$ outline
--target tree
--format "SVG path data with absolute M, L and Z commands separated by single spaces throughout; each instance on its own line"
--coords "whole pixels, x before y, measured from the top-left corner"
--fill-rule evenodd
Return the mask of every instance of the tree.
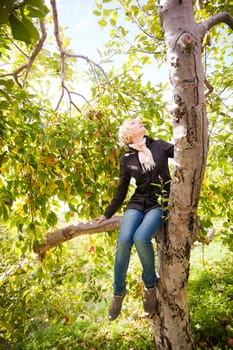
M 169 220 L 163 236 L 159 236 L 159 256 L 161 279 L 157 294 L 158 312 L 154 319 L 154 328 L 156 343 L 159 349 L 194 349 L 192 339 L 189 318 L 187 293 L 190 251 L 193 243 L 197 236 L 198 226 L 197 209 L 206 163 L 208 148 L 208 127 L 205 104 L 204 83 L 205 79 L 201 59 L 202 42 L 205 35 L 215 24 L 226 23 L 233 29 L 233 20 L 228 13 L 221 13 L 198 24 L 195 21 L 192 1 L 162 1 L 159 10 L 159 16 L 164 31 L 167 50 L 167 58 L 170 70 L 170 80 L 172 85 L 174 106 L 172 110 L 174 136 L 175 142 L 175 163 L 171 194 L 169 204 Z
M 187 293 L 189 270 L 190 251 L 199 229 L 199 221 L 197 215 L 197 209 L 205 170 L 208 151 L 208 127 L 204 87 L 205 77 L 202 62 L 202 51 L 203 39 L 209 30 L 214 26 L 221 23 L 225 23 L 233 30 L 233 20 L 229 13 L 223 12 L 209 18 L 197 24 L 194 18 L 194 11 L 192 1 L 165 0 L 160 2 L 159 9 L 159 17 L 164 33 L 167 50 L 167 59 L 169 67 L 173 98 L 173 107 L 171 111 L 175 144 L 175 163 L 169 203 L 169 217 L 162 234 L 158 236 L 159 268 L 160 280 L 157 291 L 157 311 L 152 321 L 157 349 L 195 349 L 192 338 L 188 306 L 188 298 Z M 140 10 L 138 6 L 129 6 L 129 12 L 136 16 Z M 145 11 L 154 10 L 153 6 L 148 3 L 140 8 Z M 129 3 L 124 2 L 125 9 Z
M 120 78 L 112 71 L 106 75 L 101 66 L 90 60 L 67 50 L 63 33 L 59 29 L 55 0 L 51 0 L 55 35 L 59 54 L 45 51 L 46 32 L 43 21 L 47 11 L 42 2 L 33 0 L 22 3 L 4 1 L 1 22 L 2 57 L 6 64 L 11 54 L 15 57 L 12 72 L 6 71 L 1 75 L 1 97 L 0 104 L 2 112 L 1 127 L 1 167 L 2 179 L 0 212 L 2 219 L 16 229 L 23 254 L 27 253 L 34 243 L 43 237 L 46 230 L 55 226 L 57 222 L 56 206 L 60 201 L 68 203 L 67 220 L 72 212 L 79 211 L 81 217 L 90 218 L 96 213 L 96 207 L 104 205 L 113 194 L 115 177 L 117 173 L 116 160 L 119 152 L 111 147 L 115 140 L 115 130 L 111 122 L 112 118 L 119 124 L 124 115 L 140 110 L 150 126 L 150 118 L 156 113 L 158 129 L 164 127 L 165 102 L 162 102 L 161 91 L 148 84 L 144 86 L 138 74 L 142 65 L 147 64 L 149 56 L 163 60 L 165 48 L 159 18 L 164 31 L 173 92 L 174 104 L 171 111 L 176 149 L 175 165 L 170 202 L 170 215 L 163 232 L 158 238 L 160 283 L 157 292 L 157 313 L 151 320 L 158 349 L 194 349 L 189 318 L 187 291 L 190 249 L 198 230 L 197 208 L 207 159 L 208 137 L 204 90 L 204 74 L 201 59 L 203 37 L 215 25 L 225 21 L 232 29 L 232 19 L 225 11 L 197 24 L 194 19 L 192 1 L 161 1 L 159 8 L 159 17 L 153 1 L 149 1 L 143 5 L 129 1 L 120 1 L 128 19 L 132 19 L 142 31 L 137 45 L 130 45 L 129 58 L 122 71 Z M 91 67 L 88 76 L 92 82 L 92 102 L 81 96 L 84 105 L 73 100 L 73 96 L 78 94 L 72 87 L 74 71 L 67 65 L 79 59 L 85 59 Z M 116 27 L 118 9 L 104 9 L 101 3 L 97 2 L 96 16 L 103 15 L 99 23 L 105 27 L 108 19 L 114 28 L 111 33 L 113 42 L 108 46 L 107 56 L 112 52 L 118 38 L 126 38 L 127 31 L 122 26 Z M 36 92 L 36 84 L 45 85 L 40 80 L 42 66 L 44 75 L 59 77 L 61 93 L 54 111 L 49 100 L 44 98 L 45 94 Z M 66 94 L 68 98 L 68 113 L 59 113 Z M 96 154 L 104 159 L 101 165 L 95 161 Z M 111 181 L 110 189 L 106 190 L 104 185 L 107 180 Z M 209 12 L 217 10 L 206 1 Z M 97 129 L 98 133 L 93 142 L 92 135 Z M 101 143 L 107 136 L 104 148 Z M 118 44 L 117 49 L 122 51 L 122 46 Z M 215 2 L 221 10 L 221 3 Z M 26 23 L 30 29 L 24 30 Z M 38 37 L 39 27 L 42 34 Z M 77 129 L 77 117 L 80 123 Z M 30 78 L 30 72 L 35 76 Z

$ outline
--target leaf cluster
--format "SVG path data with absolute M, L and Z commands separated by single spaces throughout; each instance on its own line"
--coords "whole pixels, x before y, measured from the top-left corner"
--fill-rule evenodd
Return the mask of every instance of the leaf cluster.
M 43 19 L 48 13 L 48 9 L 42 0 L 26 0 L 22 1 L 16 0 L 1 0 L 0 7 L 0 26 L 1 30 L 6 31 L 5 35 L 7 38 L 7 33 L 9 28 L 14 39 L 22 41 L 28 44 L 37 41 L 39 37 L 39 32 L 36 25 L 35 20 L 39 19 Z

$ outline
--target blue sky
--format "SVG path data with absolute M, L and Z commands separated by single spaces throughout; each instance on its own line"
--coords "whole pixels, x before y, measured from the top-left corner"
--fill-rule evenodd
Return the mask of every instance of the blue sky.
M 65 30 L 65 35 L 71 38 L 71 42 L 70 46 L 74 52 L 74 53 L 87 56 L 98 63 L 100 59 L 97 50 L 103 50 L 103 45 L 108 39 L 109 28 L 101 29 L 97 22 L 99 18 L 92 14 L 93 10 L 96 9 L 95 0 L 57 0 L 58 14 L 59 23 Z M 154 60 L 153 65 L 146 65 L 144 70 L 146 80 L 151 80 L 152 83 L 156 83 L 168 81 L 168 71 L 166 63 L 162 69 L 157 69 L 155 61 Z M 45 1 L 50 9 L 50 4 L 49 0 Z M 116 65 L 119 61 L 119 58 L 116 58 Z
M 98 59 L 97 48 L 101 48 L 101 46 L 107 39 L 107 30 L 101 30 L 97 22 L 98 18 L 93 15 L 92 12 L 95 8 L 95 0 L 57 0 L 58 13 L 59 19 L 59 23 L 64 27 L 66 27 L 65 31 L 67 35 L 72 39 L 71 44 L 71 48 L 77 53 L 89 56 L 92 59 Z
M 87 56 L 98 63 L 100 60 L 97 50 L 98 49 L 103 51 L 103 44 L 109 40 L 108 34 L 110 29 L 110 27 L 102 29 L 97 22 L 100 19 L 91 13 L 96 9 L 95 0 L 57 0 L 58 17 L 59 23 L 65 30 L 65 35 L 71 38 L 70 48 L 75 52 L 73 53 Z M 154 83 L 164 82 L 164 80 L 168 81 L 168 73 L 166 65 L 159 72 L 156 68 L 154 61 L 153 65 L 146 65 L 144 70 L 145 74 L 145 80 L 150 80 Z M 120 62 L 120 57 L 115 57 L 115 65 Z M 45 0 L 49 8 L 50 8 L 49 0 Z

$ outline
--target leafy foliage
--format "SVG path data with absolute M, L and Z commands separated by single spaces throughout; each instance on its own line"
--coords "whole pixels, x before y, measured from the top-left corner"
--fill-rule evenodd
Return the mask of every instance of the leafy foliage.
M 35 23 L 34 25 L 34 19 L 41 19 L 45 17 L 48 12 L 48 8 L 44 4 L 43 0 L 25 0 L 24 2 L 15 0 L 2 0 L 0 6 L 0 27 L 4 30 L 6 30 L 6 38 L 7 36 L 7 28 L 10 28 L 14 39 L 22 41 L 28 44 L 37 41 L 39 37 L 39 32 Z
M 113 259 L 113 247 L 116 238 L 115 233 L 85 242 L 65 245 L 52 252 L 43 263 L 35 260 L 31 253 L 33 245 L 42 240 L 46 231 L 73 220 L 85 220 L 100 215 L 112 196 L 118 181 L 118 160 L 122 150 L 118 147 L 117 134 L 118 127 L 124 118 L 131 115 L 140 115 L 151 134 L 169 140 L 172 136 L 171 125 L 167 111 L 167 84 L 159 84 L 154 86 L 143 77 L 143 69 L 155 63 L 159 66 L 165 59 L 163 38 L 154 1 L 147 1 L 139 10 L 138 1 L 121 1 L 121 7 L 114 7 L 112 1 L 97 1 L 94 13 L 101 26 L 109 29 L 110 40 L 100 53 L 102 65 L 111 63 L 113 54 L 123 56 L 120 68 L 110 67 L 106 76 L 100 71 L 93 73 L 93 66 L 83 72 L 76 68 L 81 58 L 68 57 L 66 61 L 66 82 L 77 97 L 82 88 L 77 87 L 84 79 L 89 82 L 88 99 L 84 96 L 77 103 L 80 108 L 71 109 L 64 101 L 58 114 L 53 108 L 62 89 L 60 82 L 60 58 L 57 52 L 45 45 L 31 68 L 25 86 L 20 88 L 19 80 L 24 78 L 20 72 L 16 79 L 15 71 L 26 65 L 33 52 L 33 47 L 39 38 L 39 20 L 44 19 L 48 11 L 42 0 L 8 1 L 3 0 L 0 9 L 0 49 L 1 65 L 0 88 L 0 209 L 1 231 L 0 235 L 1 257 L 1 299 L 0 310 L 1 340 L 18 348 L 39 349 L 43 337 L 42 347 L 50 349 L 54 345 L 65 349 L 65 345 L 75 348 L 89 348 L 99 341 L 102 348 L 115 349 L 117 340 L 120 349 L 134 347 L 138 349 L 153 349 L 153 340 L 140 314 L 141 302 L 135 307 L 130 304 L 130 299 L 125 310 L 134 325 L 127 331 L 124 322 L 106 331 L 109 325 L 104 321 L 102 329 L 96 329 L 93 321 L 103 320 L 108 303 Z M 205 180 L 203 184 L 199 210 L 204 236 L 207 228 L 215 226 L 223 241 L 233 250 L 232 209 L 232 76 L 231 72 L 232 54 L 230 46 L 232 34 L 220 28 L 212 30 L 203 50 L 203 60 L 206 65 L 207 80 L 214 86 L 214 92 L 206 97 L 210 127 L 210 148 Z M 202 282 L 191 283 L 194 293 L 191 303 L 193 321 L 197 339 L 207 338 L 207 329 L 212 331 L 206 343 L 213 345 L 215 340 L 211 338 L 217 327 L 222 344 L 232 336 L 232 326 L 229 321 L 230 309 L 222 298 L 231 294 L 230 275 L 217 271 L 219 281 L 215 275 L 204 275 Z M 203 1 L 204 7 L 196 12 L 197 21 L 223 10 L 232 10 L 232 1 Z M 195 298 L 204 285 L 208 293 L 207 276 L 212 287 L 220 283 L 223 292 L 209 298 L 205 293 L 200 304 Z M 216 320 L 210 325 L 204 317 L 200 308 L 208 304 L 209 319 L 213 319 L 215 301 L 220 305 Z M 137 300 L 141 292 L 141 283 L 130 278 L 129 282 L 131 295 Z M 26 257 L 28 261 L 22 267 L 13 269 L 14 274 L 4 274 Z M 140 276 L 137 265 L 132 275 Z M 63 42 L 69 41 L 62 32 Z M 151 67 L 151 74 L 157 74 Z M 125 336 L 119 340 L 119 333 Z M 141 339 L 135 337 L 137 331 Z
M 142 297 L 143 285 L 140 277 L 141 271 L 140 263 L 134 249 L 132 256 L 128 277 L 128 283 L 129 287 L 122 311 L 122 315 L 117 322 L 110 323 L 107 319 L 107 313 L 111 297 L 111 287 L 113 263 L 113 253 L 117 233 L 111 233 L 91 237 L 83 236 L 72 242 L 68 242 L 58 249 L 57 254 L 51 253 L 43 263 L 36 261 L 31 257 L 21 270 L 10 276 L 1 285 L 1 301 L 0 305 L 1 315 L 1 333 L 0 344 L 16 349 L 65 349 L 68 345 L 68 349 L 115 349 L 124 350 L 132 348 L 139 349 L 154 349 L 154 341 L 147 319 L 143 317 Z M 189 290 L 189 299 L 194 335 L 199 349 L 206 349 L 212 346 L 216 349 L 227 349 L 228 341 L 233 337 L 232 330 L 232 254 L 217 241 L 206 247 L 198 246 L 192 251 Z M 15 252 L 20 254 L 20 250 L 14 247 L 9 254 L 9 243 L 15 244 L 8 241 L 4 235 L 5 246 L 1 258 L 1 266 L 3 271 L 10 264 L 19 262 Z
M 202 350 L 211 348 L 218 349 L 229 349 L 231 345 L 233 335 L 232 312 L 232 281 L 232 254 L 229 254 L 216 240 L 209 248 L 200 247 L 200 249 L 194 248 L 192 256 L 191 274 L 189 284 L 189 301 L 191 312 L 191 318 L 196 342 Z

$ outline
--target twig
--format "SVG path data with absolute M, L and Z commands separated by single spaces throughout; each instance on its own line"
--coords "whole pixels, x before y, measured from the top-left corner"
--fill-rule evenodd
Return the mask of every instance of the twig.
M 204 83 L 206 87 L 208 90 L 206 94 L 204 95 L 208 96 L 212 91 L 213 93 L 214 88 L 213 87 L 205 77 Z
M 17 271 L 24 271 L 23 268 L 28 262 L 28 258 L 24 258 L 24 259 L 19 262 L 19 263 L 15 265 L 10 267 L 10 269 L 3 273 L 0 277 L 0 284 L 2 285 L 7 281 L 9 277 L 13 276 Z
M 97 63 L 92 60 L 88 57 L 83 55 L 77 54 L 66 53 L 66 56 L 69 57 L 80 58 L 86 60 L 89 65 L 90 65 L 93 71 L 93 66 L 98 68 L 101 71 L 105 78 L 108 84 L 110 84 L 108 77 L 106 73 L 102 67 Z

